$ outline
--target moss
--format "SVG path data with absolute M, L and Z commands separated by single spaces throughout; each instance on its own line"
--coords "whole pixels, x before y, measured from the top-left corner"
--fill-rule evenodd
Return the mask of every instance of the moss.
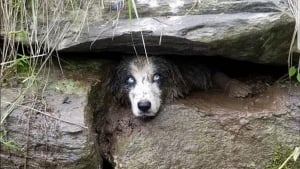
M 281 145 L 283 144 L 278 144 L 273 150 L 273 158 L 269 161 L 264 169 L 278 169 L 283 163 L 291 154 L 293 152 L 293 148 L 287 146 Z M 285 169 L 296 169 L 300 168 L 300 162 L 299 160 L 295 162 L 292 160 L 290 160 L 287 164 L 287 165 L 282 168 Z

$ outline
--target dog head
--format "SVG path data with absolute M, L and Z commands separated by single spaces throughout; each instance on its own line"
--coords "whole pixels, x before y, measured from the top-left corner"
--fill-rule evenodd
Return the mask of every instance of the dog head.
M 132 111 L 135 116 L 140 117 L 155 116 L 159 112 L 161 105 L 165 100 L 169 98 L 173 98 L 179 96 L 183 94 L 182 87 L 184 83 L 181 76 L 180 72 L 176 66 L 165 60 L 161 58 L 155 57 L 136 57 L 123 60 L 117 67 L 111 80 L 109 84 L 112 93 L 117 101 L 124 103 L 129 102 L 131 105 Z

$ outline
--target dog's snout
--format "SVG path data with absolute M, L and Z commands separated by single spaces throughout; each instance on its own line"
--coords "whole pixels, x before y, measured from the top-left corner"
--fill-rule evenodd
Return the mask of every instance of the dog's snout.
M 144 101 L 139 101 L 138 103 L 138 107 L 141 111 L 146 112 L 151 108 L 151 102 L 150 102 L 146 100 Z

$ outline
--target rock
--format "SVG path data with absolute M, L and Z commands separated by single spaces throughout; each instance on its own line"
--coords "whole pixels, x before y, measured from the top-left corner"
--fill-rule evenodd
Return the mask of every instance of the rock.
M 21 167 L 25 165 L 29 168 L 87 168 L 91 169 L 122 168 L 126 169 L 139 168 L 224 168 L 236 169 L 243 168 L 255 169 L 269 166 L 270 161 L 276 161 L 277 155 L 271 154 L 279 145 L 283 145 L 285 152 L 294 147 L 299 146 L 300 138 L 300 122 L 299 109 L 300 93 L 299 87 L 290 84 L 290 88 L 267 84 L 259 84 L 260 91 L 255 93 L 254 97 L 242 98 L 232 98 L 221 92 L 214 89 L 192 93 L 184 99 L 180 99 L 170 104 L 165 104 L 160 113 L 153 119 L 139 119 L 134 117 L 129 106 L 122 106 L 112 100 L 112 95 L 107 89 L 107 80 L 111 75 L 110 70 L 114 64 L 105 60 L 87 60 L 67 61 L 68 65 L 63 64 L 64 70 L 63 78 L 59 73 L 51 73 L 45 91 L 36 95 L 30 93 L 24 99 L 19 102 L 23 106 L 16 106 L 6 120 L 1 129 L 7 131 L 5 138 L 18 148 L 9 150 L 6 146 L 1 145 L 1 165 L 7 168 Z M 19 92 L 19 88 L 1 88 L 1 114 L 7 107 L 7 102 L 13 102 Z M 290 154 L 284 154 L 280 160 L 284 160 Z M 256 81 L 252 81 L 250 85 L 256 85 Z M 300 164 L 295 162 L 296 169 Z
M 294 88 L 290 94 L 287 89 L 283 89 L 275 85 L 259 95 L 252 98 L 243 99 L 231 98 L 219 92 L 213 91 L 194 93 L 186 98 L 165 106 L 158 116 L 151 120 L 146 120 L 134 118 L 129 108 L 112 105 L 109 111 L 103 111 L 104 114 L 99 114 L 94 117 L 102 117 L 106 113 L 106 120 L 102 120 L 96 125 L 104 127 L 100 130 L 101 135 L 110 141 L 110 145 L 105 143 L 105 147 L 110 146 L 110 151 L 106 152 L 112 165 L 119 169 L 142 168 L 160 168 L 164 169 L 183 168 L 197 169 L 202 168 L 223 168 L 238 169 L 242 168 L 255 169 L 260 169 L 267 168 L 273 160 L 279 158 L 272 154 L 279 144 L 292 148 L 299 145 L 300 137 L 300 127 L 299 108 L 295 103 L 300 101 L 299 94 L 299 87 Z M 278 165 L 280 165 L 290 154 L 286 154 Z M 294 167 L 300 167 L 299 161 Z
M 8 109 L 12 111 L 1 126 L 1 130 L 6 132 L 5 136 L 1 138 L 11 143 L 15 148 L 11 149 L 1 143 L 1 167 L 8 168 L 22 167 L 33 168 L 61 168 L 72 169 L 87 168 L 91 169 L 99 167 L 101 160 L 96 150 L 94 131 L 86 120 L 85 109 L 87 102 L 87 94 L 91 86 L 101 77 L 98 72 L 104 62 L 94 63 L 96 62 L 89 63 L 85 61 L 84 64 L 76 63 L 76 67 L 70 68 L 66 65 L 62 64 L 64 68 L 64 75 L 63 77 L 58 67 L 52 67 L 51 75 L 46 79 L 42 77 L 37 77 L 39 82 L 46 82 L 46 87 L 41 89 L 35 89 L 33 85 L 25 94 L 19 95 L 27 89 L 7 87 L 1 89 L 1 118 Z M 10 109 L 11 104 L 16 104 Z
M 175 168 L 223 168 L 238 169 L 242 168 L 255 169 L 260 169 L 279 166 L 290 154 L 295 146 L 299 146 L 300 136 L 300 125 L 299 110 L 300 93 L 299 87 L 292 85 L 288 88 L 274 83 L 274 85 L 252 81 L 250 85 L 258 89 L 253 97 L 243 98 L 232 98 L 224 93 L 214 89 L 206 91 L 195 92 L 183 99 L 178 100 L 170 104 L 165 104 L 160 113 L 154 119 L 142 119 L 134 117 L 129 106 L 123 106 L 112 101 L 111 94 L 105 90 L 105 83 L 99 83 L 92 88 L 88 100 L 87 113 L 91 114 L 98 135 L 99 151 L 107 166 L 120 169 L 141 168 L 160 168 L 164 169 Z M 294 164 L 294 168 L 300 167 L 299 161 Z M 282 151 L 281 146 L 286 147 Z M 104 101 L 99 103 L 98 99 Z M 288 152 L 282 155 L 281 152 Z
M 44 42 L 47 38 L 47 47 L 67 52 L 96 52 L 107 51 L 120 52 L 130 54 L 135 54 L 134 45 L 139 55 L 145 55 L 145 50 L 143 40 L 144 38 L 147 54 L 152 55 L 181 55 L 188 56 L 192 55 L 203 56 L 221 56 L 233 59 L 249 61 L 257 63 L 272 64 L 286 64 L 290 43 L 294 28 L 294 19 L 289 15 L 287 0 L 250 0 L 238 1 L 232 0 L 212 1 L 208 0 L 194 1 L 191 0 L 169 1 L 164 0 L 160 1 L 155 0 L 147 1 L 141 0 L 135 1 L 139 18 L 136 18 L 134 12 L 132 12 L 132 18 L 128 18 L 128 4 L 121 0 L 91 1 L 78 1 L 74 3 L 62 2 L 59 6 L 52 3 L 48 3 L 49 11 L 57 11 L 52 14 L 45 16 L 44 9 L 38 10 L 37 22 L 29 23 L 27 32 L 29 36 L 38 37 L 37 41 Z M 32 11 L 31 5 L 27 5 L 28 11 Z M 2 31 L 0 37 L 8 34 Z M 45 22 L 45 17 L 50 19 Z M 18 33 L 15 38 L 18 40 Z M 64 7 L 62 11 L 59 7 Z M 30 32 L 36 33 L 36 36 Z M 38 31 L 34 31 L 35 27 Z M 50 25 L 45 26 L 46 23 Z
M 282 64 L 286 64 L 286 57 L 288 54 L 290 41 L 293 30 L 293 21 L 281 13 L 240 13 L 238 14 L 226 14 L 204 15 L 182 16 L 147 18 L 143 18 L 130 22 L 127 20 L 119 20 L 117 29 L 113 29 L 109 26 L 107 27 L 103 26 L 101 35 L 99 38 L 99 26 L 90 26 L 88 34 L 81 39 L 85 43 L 79 43 L 75 42 L 71 39 L 66 39 L 60 44 L 64 51 L 73 51 L 71 52 L 88 51 L 99 52 L 99 51 L 122 52 L 134 54 L 134 51 L 132 47 L 131 36 L 139 54 L 145 55 L 141 34 L 142 30 L 148 55 L 177 55 L 222 56 L 238 60 L 244 60 L 259 63 Z M 127 32 L 132 31 L 132 35 Z
M 290 43 L 294 28 L 294 19 L 287 15 L 287 0 L 254 0 L 237 1 L 233 0 L 213 1 L 208 0 L 196 1 L 187 0 L 173 1 L 158 1 L 154 0 L 150 1 L 136 1 L 137 10 L 139 14 L 139 18 L 134 18 L 134 12 L 131 20 L 128 17 L 128 4 L 120 0 L 113 1 L 109 0 L 99 4 L 95 2 L 91 4 L 82 2 L 78 8 L 66 8 L 58 21 L 56 15 L 49 18 L 50 23 L 55 25 L 52 31 L 47 32 L 46 27 L 40 27 L 38 35 L 41 40 L 49 36 L 49 43 L 50 47 L 54 47 L 61 51 L 70 52 L 95 52 L 108 51 L 135 54 L 133 46 L 135 46 L 138 54 L 143 55 L 145 52 L 142 39 L 145 40 L 147 54 L 152 55 L 181 55 L 188 56 L 192 55 L 203 56 L 221 56 L 238 60 L 243 60 L 257 63 L 274 64 L 286 64 Z M 58 35 L 57 32 L 64 32 Z M 87 13 L 85 9 L 89 9 Z

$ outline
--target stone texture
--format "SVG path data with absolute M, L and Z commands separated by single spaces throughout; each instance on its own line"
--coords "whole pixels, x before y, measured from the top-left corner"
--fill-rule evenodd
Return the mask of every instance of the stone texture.
M 282 145 L 287 150 L 299 146 L 300 138 L 300 112 L 299 105 L 300 97 L 299 86 L 282 83 L 272 83 L 264 80 L 265 76 L 258 76 L 254 79 L 250 78 L 248 84 L 255 88 L 253 97 L 243 98 L 232 98 L 216 88 L 206 91 L 193 92 L 183 99 L 179 99 L 172 104 L 165 104 L 160 113 L 154 119 L 142 119 L 134 117 L 129 106 L 121 106 L 113 101 L 110 93 L 105 90 L 106 82 L 102 81 L 93 87 L 89 95 L 87 111 L 93 118 L 92 122 L 98 135 L 99 152 L 108 165 L 118 169 L 145 168 L 160 168 L 164 169 L 189 168 L 211 168 L 238 169 L 242 168 L 253 169 L 272 169 L 266 167 L 273 166 L 278 167 L 290 154 L 285 154 L 278 160 L 279 147 Z M 299 160 L 292 168 L 300 166 Z M 276 165 L 270 164 L 276 160 Z M 278 151 L 274 156 L 274 151 Z
M 139 0 L 135 1 L 139 18 L 136 18 L 132 8 L 132 18 L 130 19 L 128 15 L 129 10 L 128 3 L 121 0 L 87 1 L 78 0 L 77 3 L 67 1 L 56 3 L 50 1 L 47 5 L 49 11 L 57 11 L 55 12 L 45 13 L 43 8 L 39 8 L 38 13 L 37 22 L 28 21 L 28 30 L 26 30 L 29 36 L 38 37 L 37 41 L 43 42 L 46 40 L 46 47 L 55 48 L 60 51 L 73 52 L 93 52 L 110 51 L 131 54 L 135 54 L 134 47 L 135 47 L 139 55 L 144 55 L 145 51 L 142 40 L 145 40 L 147 54 L 152 55 L 179 55 L 188 56 L 192 55 L 203 56 L 221 56 L 238 60 L 244 60 L 257 63 L 272 64 L 286 64 L 291 40 L 294 28 L 294 20 L 289 13 L 287 0 L 245 0 L 241 1 L 231 0 L 214 1 L 208 0 L 182 0 L 178 1 L 156 0 L 147 1 L 143 0 Z M 31 17 L 30 12 L 33 10 L 27 5 L 29 18 Z M 6 35 L 3 28 L 0 36 Z M 37 33 L 32 29 L 37 27 Z M 30 32 L 36 33 L 36 36 Z M 143 31 L 143 37 L 140 35 Z M 44 18 L 48 18 L 47 22 Z
M 269 162 L 276 158 L 272 153 L 280 144 L 289 147 L 299 146 L 300 136 L 300 121 L 299 116 L 300 110 L 298 106 L 299 98 L 299 87 L 290 89 L 290 92 L 285 88 L 274 85 L 258 95 L 251 98 L 244 99 L 230 98 L 219 92 L 213 91 L 194 93 L 186 98 L 165 106 L 158 116 L 153 119 L 148 121 L 132 118 L 130 110 L 113 106 L 107 115 L 106 137 L 110 139 L 112 143 L 111 148 L 111 155 L 116 168 L 120 169 L 139 168 L 160 168 L 165 169 L 188 168 L 193 169 L 204 168 L 211 169 L 215 168 L 234 169 L 239 169 L 243 168 L 252 169 L 262 169 L 266 168 Z M 300 166 L 299 161 L 296 167 Z
M 96 150 L 95 139 L 91 128 L 89 124 L 86 120 L 85 109 L 87 102 L 87 95 L 90 88 L 99 78 L 98 73 L 102 62 L 96 62 L 89 63 L 85 61 L 75 63 L 76 67 L 69 67 L 63 63 L 64 71 L 64 75 L 62 75 L 58 67 L 52 67 L 51 74 L 46 80 L 45 77 L 38 77 L 39 84 L 46 84 L 45 88 L 40 88 L 36 89 L 33 85 L 22 97 L 21 93 L 26 91 L 22 84 L 15 84 L 15 87 L 9 86 L 1 88 L 1 118 L 8 110 L 12 111 L 1 126 L 1 131 L 5 131 L 6 133 L 3 139 L 8 141 L 15 145 L 17 149 L 10 149 L 1 143 L 1 152 L 0 154 L 1 168 L 18 168 L 22 167 L 33 168 L 58 168 L 73 169 L 86 168 L 90 169 L 99 167 L 101 161 Z M 10 109 L 11 103 L 15 105 Z M 17 97 L 22 98 L 18 101 Z
M 93 52 L 106 51 L 118 52 L 134 54 L 133 43 L 136 48 L 139 55 L 145 55 L 142 37 L 145 41 L 147 54 L 152 55 L 175 55 L 222 56 L 238 60 L 244 60 L 258 63 L 275 64 L 286 64 L 289 48 L 294 27 L 294 19 L 282 11 L 287 11 L 287 1 L 258 0 L 234 1 L 236 0 L 213 1 L 206 0 L 202 1 L 181 0 L 181 1 L 154 1 L 136 1 L 136 5 L 139 13 L 139 19 L 128 19 L 128 8 L 126 3 L 122 5 L 121 1 L 104 1 L 104 9 L 102 10 L 101 17 L 97 17 L 91 13 L 87 14 L 88 25 L 83 26 L 77 24 L 69 17 L 65 17 L 65 22 L 60 22 L 60 28 L 69 25 L 65 36 L 58 42 L 55 40 L 52 46 L 56 46 L 59 50 L 76 52 L 89 51 Z M 91 11 L 96 11 L 97 4 L 90 6 Z M 120 10 L 114 8 L 119 4 Z M 118 19 L 111 19 L 116 16 Z M 41 38 L 45 35 L 41 33 Z M 140 35 L 143 31 L 143 37 Z
M 129 107 L 121 106 L 117 103 L 113 102 L 112 97 L 106 87 L 107 79 L 111 75 L 110 70 L 113 66 L 109 61 L 92 59 L 91 61 L 80 60 L 64 66 L 64 77 L 54 73 L 50 78 L 45 92 L 37 95 L 35 99 L 29 96 L 25 97 L 22 105 L 37 109 L 43 112 L 47 112 L 53 117 L 48 117 L 29 108 L 17 106 L 6 120 L 2 130 L 8 131 L 5 138 L 19 147 L 19 151 L 8 150 L 1 144 L 1 165 L 10 168 L 24 166 L 25 162 L 29 168 L 100 168 L 105 169 L 110 167 L 127 169 L 136 168 L 197 168 L 264 169 L 274 158 L 273 151 L 280 145 L 290 148 L 300 145 L 300 111 L 299 107 L 300 97 L 299 87 L 295 85 L 275 84 L 249 79 L 249 85 L 257 86 L 258 90 L 253 97 L 243 98 L 232 98 L 217 89 L 192 93 L 184 99 L 180 99 L 170 104 L 165 104 L 158 116 L 151 120 L 135 119 Z M 5 101 L 13 102 L 19 91 L 13 88 L 1 88 L 1 114 L 6 107 Z M 70 121 L 75 124 L 66 123 L 62 120 Z M 27 150 L 27 162 L 24 158 Z M 53 119 L 54 116 L 61 120 Z M 298 162 L 296 167 L 300 167 Z

